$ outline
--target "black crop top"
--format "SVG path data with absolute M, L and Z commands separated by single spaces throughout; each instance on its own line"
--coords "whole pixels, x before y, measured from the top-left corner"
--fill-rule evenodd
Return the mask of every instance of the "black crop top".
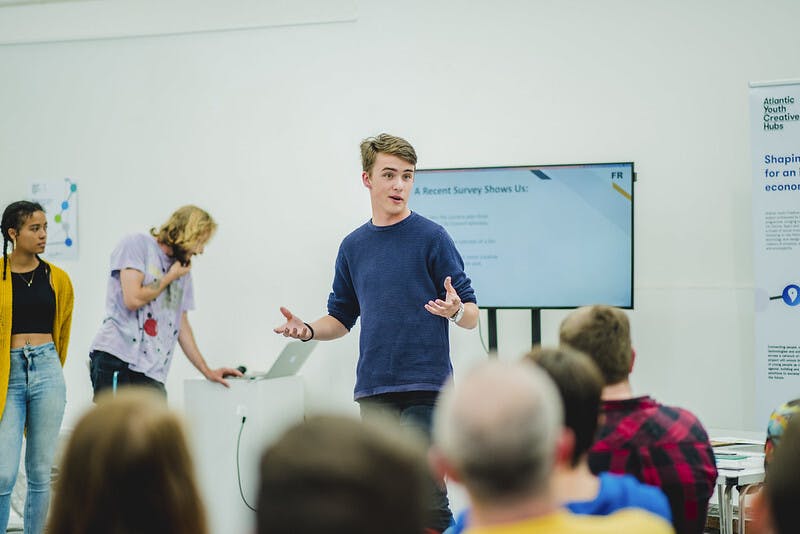
M 12 302 L 12 334 L 39 333 L 52 334 L 56 308 L 55 293 L 49 282 L 50 268 L 44 261 L 40 261 L 39 266 L 33 271 L 26 273 L 8 273 L 12 278 L 13 297 Z

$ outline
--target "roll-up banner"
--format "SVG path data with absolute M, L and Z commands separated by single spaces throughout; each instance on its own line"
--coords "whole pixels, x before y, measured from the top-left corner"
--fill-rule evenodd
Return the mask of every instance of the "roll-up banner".
M 755 414 L 757 427 L 764 427 L 772 409 L 789 400 L 800 397 L 800 80 L 750 83 L 750 109 L 753 187 L 753 223 L 755 298 Z

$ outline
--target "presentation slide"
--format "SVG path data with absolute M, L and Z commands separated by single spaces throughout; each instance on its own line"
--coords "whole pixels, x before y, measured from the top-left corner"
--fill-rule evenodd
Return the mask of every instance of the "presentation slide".
M 632 308 L 633 163 L 580 165 L 461 169 L 416 170 L 411 209 L 441 224 L 450 234 L 463 258 L 467 275 L 471 278 L 481 307 L 514 308 L 567 308 L 590 304 L 605 304 Z

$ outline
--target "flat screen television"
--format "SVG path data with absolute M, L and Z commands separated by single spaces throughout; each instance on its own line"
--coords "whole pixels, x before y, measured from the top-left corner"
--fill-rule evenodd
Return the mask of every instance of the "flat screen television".
M 606 304 L 626 308 L 633 308 L 633 199 L 634 167 L 632 162 L 479 168 L 419 169 L 415 172 L 414 190 L 409 203 L 412 210 L 443 225 L 454 241 L 464 260 L 466 273 L 472 280 L 479 306 L 483 308 L 570 308 L 591 304 Z

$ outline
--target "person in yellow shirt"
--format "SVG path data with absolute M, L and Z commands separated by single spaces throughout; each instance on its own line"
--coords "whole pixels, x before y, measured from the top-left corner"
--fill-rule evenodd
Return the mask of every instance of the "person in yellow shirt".
M 494 360 L 480 364 L 461 378 L 456 388 L 451 380 L 443 391 L 434 415 L 432 464 L 438 472 L 464 485 L 472 507 L 467 534 L 511 534 L 533 532 L 544 534 L 624 534 L 629 533 L 668 534 L 673 532 L 671 525 L 662 518 L 641 510 L 625 509 L 606 516 L 577 516 L 560 507 L 553 489 L 554 466 L 570 462 L 572 434 L 564 429 L 562 405 L 556 387 L 543 371 L 529 364 L 519 362 L 511 363 Z
M 10 510 L 10 496 L 18 473 L 23 436 L 27 432 L 25 463 L 28 486 L 23 520 L 26 534 L 38 534 L 43 531 L 50 498 L 51 470 L 66 401 L 66 390 L 62 369 L 67 353 L 73 306 L 73 289 L 68 275 L 56 266 L 42 260 L 38 255 L 44 252 L 47 238 L 47 221 L 42 205 L 33 202 L 19 201 L 8 205 L 2 216 L 3 253 L 2 276 L 0 280 L 0 532 L 6 531 Z

